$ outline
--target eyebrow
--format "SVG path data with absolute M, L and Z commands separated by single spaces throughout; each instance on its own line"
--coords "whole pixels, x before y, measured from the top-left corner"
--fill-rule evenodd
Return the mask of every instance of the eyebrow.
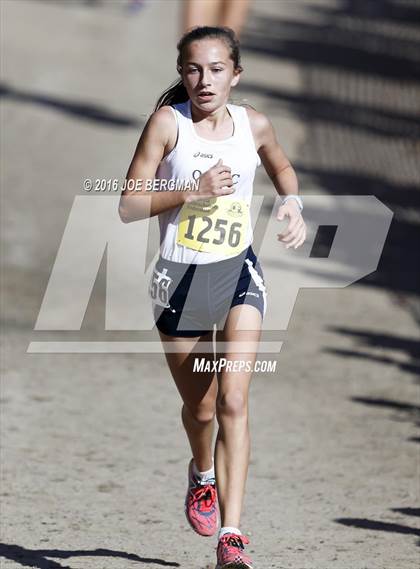
M 211 65 L 221 64 L 226 65 L 226 63 L 222 61 L 217 61 L 213 62 L 210 62 L 210 66 Z M 200 66 L 200 65 L 194 62 L 188 62 L 185 64 L 189 65 L 193 65 Z

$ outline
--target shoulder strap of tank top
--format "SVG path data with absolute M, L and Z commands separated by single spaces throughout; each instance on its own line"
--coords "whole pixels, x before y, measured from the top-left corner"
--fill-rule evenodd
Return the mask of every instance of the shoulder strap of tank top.
M 190 128 L 189 124 L 188 111 L 188 101 L 181 103 L 173 104 L 171 107 L 176 117 L 178 133 L 178 140 L 181 135 L 183 141 L 188 137 Z
M 171 105 L 170 104 L 171 111 L 172 111 L 175 118 L 176 123 L 178 132 L 179 132 L 179 126 L 178 113 L 175 107 Z

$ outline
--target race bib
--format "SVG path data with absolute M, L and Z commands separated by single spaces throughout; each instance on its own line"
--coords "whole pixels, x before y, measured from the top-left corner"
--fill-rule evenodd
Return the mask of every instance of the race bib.
M 241 199 L 232 199 L 221 196 L 184 204 L 181 209 L 177 234 L 177 243 L 198 251 L 209 252 L 217 252 L 229 256 L 243 251 L 248 225 L 250 220 L 248 203 Z

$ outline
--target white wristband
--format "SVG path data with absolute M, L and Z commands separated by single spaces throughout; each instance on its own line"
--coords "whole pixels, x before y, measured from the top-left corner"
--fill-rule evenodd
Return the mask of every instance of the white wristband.
M 281 205 L 283 205 L 290 199 L 294 199 L 298 204 L 301 211 L 303 210 L 303 203 L 301 198 L 297 195 L 293 194 L 290 194 L 283 198 Z

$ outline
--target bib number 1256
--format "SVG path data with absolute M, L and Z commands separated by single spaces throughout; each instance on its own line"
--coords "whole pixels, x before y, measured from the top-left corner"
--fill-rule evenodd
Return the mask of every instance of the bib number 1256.
M 243 200 L 235 200 L 219 198 L 214 198 L 207 200 L 202 200 L 185 204 L 181 210 L 177 236 L 177 243 L 198 251 L 211 252 L 220 252 L 227 255 L 241 252 L 249 219 L 249 205 Z

